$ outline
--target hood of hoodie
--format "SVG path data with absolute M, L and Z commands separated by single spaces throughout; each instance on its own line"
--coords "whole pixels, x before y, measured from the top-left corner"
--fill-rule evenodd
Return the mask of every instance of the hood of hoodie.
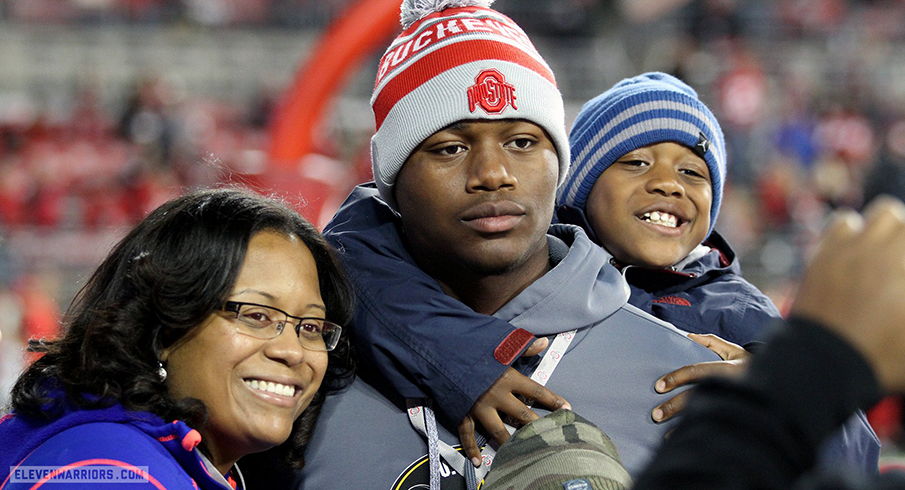
M 154 423 L 156 419 L 161 425 L 165 423 L 153 414 L 138 412 L 129 412 L 119 405 L 91 410 L 73 410 L 70 406 L 65 405 L 61 416 L 51 420 L 36 419 L 23 414 L 12 412 L 0 419 L 0 437 L 5 443 L 0 450 L 0 482 L 5 480 L 10 467 L 18 464 L 35 449 L 52 437 L 66 430 L 80 425 L 98 422 L 131 423 Z
M 550 227 L 548 234 L 549 240 L 560 240 L 569 246 L 568 253 L 548 272 L 495 313 L 495 317 L 508 321 L 517 327 L 526 329 L 536 336 L 546 336 L 592 325 L 611 315 L 628 302 L 630 288 L 620 272 L 609 263 L 611 256 L 601 247 L 591 241 L 580 227 L 573 225 L 557 224 Z M 576 296 L 585 297 L 584 301 L 576 300 Z M 565 316 L 569 318 L 568 322 L 562 321 Z
M 116 404 L 108 407 L 95 409 L 77 409 L 66 403 L 63 407 L 61 415 L 52 420 L 36 419 L 13 411 L 0 419 L 0 440 L 5 441 L 0 447 L 0 486 L 8 479 L 11 467 L 15 467 L 49 439 L 69 429 L 82 425 L 102 422 L 127 424 L 146 434 L 160 443 L 190 476 L 204 488 L 211 488 L 211 479 L 222 480 L 212 475 L 205 459 L 196 448 L 201 439 L 200 433 L 180 421 L 166 422 L 153 413 L 126 410 L 122 405 Z

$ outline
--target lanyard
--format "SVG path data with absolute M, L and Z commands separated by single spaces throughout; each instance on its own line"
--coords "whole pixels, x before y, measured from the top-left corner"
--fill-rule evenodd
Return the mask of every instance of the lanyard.
M 407 412 L 412 426 L 420 433 L 428 439 L 428 446 L 429 464 L 440 464 L 438 460 L 434 463 L 436 456 L 441 456 L 456 471 L 467 478 L 472 464 L 462 453 L 443 441 L 437 436 L 436 421 L 430 408 L 425 404 L 425 400 L 409 400 L 409 406 Z M 529 378 L 540 384 L 545 385 L 562 358 L 575 336 L 577 329 L 557 334 L 535 370 Z M 496 452 L 488 443 L 482 451 L 482 466 L 473 470 L 477 481 L 481 481 L 490 469 Z M 439 481 L 435 481 L 434 475 L 440 473 L 431 470 L 431 490 L 439 490 Z M 515 428 L 507 424 L 506 427 L 510 434 L 514 432 Z
M 531 379 L 544 386 L 561 360 L 568 347 L 573 340 L 577 330 L 570 330 L 572 331 L 563 332 L 556 335 L 551 345 L 543 357 L 540 363 L 531 376 Z

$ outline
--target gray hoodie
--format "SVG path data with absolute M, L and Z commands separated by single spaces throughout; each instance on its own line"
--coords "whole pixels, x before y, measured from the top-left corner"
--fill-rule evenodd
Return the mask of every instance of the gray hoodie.
M 598 426 L 613 440 L 627 469 L 634 474 L 644 466 L 672 423 L 655 424 L 651 418 L 652 409 L 675 394 L 663 395 L 655 393 L 654 382 L 663 374 L 692 363 L 720 360 L 716 354 L 689 339 L 674 327 L 628 304 L 629 289 L 621 274 L 608 263 L 609 254 L 589 240 L 581 229 L 568 225 L 554 225 L 550 231 L 551 250 L 567 245 L 568 251 L 553 269 L 493 315 L 539 336 L 579 329 L 564 356 L 547 383 L 548 387 L 569 401 L 575 411 Z M 412 427 L 404 408 L 406 401 L 384 397 L 379 389 L 359 378 L 345 391 L 327 399 L 315 433 L 306 453 L 306 466 L 303 472 L 303 488 L 394 489 L 426 488 L 428 471 L 426 441 Z M 444 488 L 464 488 L 464 480 L 445 464 L 441 468 Z M 458 445 L 458 437 L 441 425 L 438 438 L 451 445 Z M 524 359 L 513 365 L 523 373 L 530 374 L 537 359 Z

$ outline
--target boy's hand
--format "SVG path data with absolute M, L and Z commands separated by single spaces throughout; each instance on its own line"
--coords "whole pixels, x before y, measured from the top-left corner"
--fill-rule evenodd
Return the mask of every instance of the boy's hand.
M 698 363 L 682 367 L 660 378 L 655 385 L 655 390 L 659 393 L 667 393 L 679 387 L 697 382 L 706 377 L 717 376 L 738 376 L 742 374 L 751 354 L 739 345 L 729 342 L 711 334 L 702 335 L 696 334 L 688 334 L 689 338 L 717 353 L 724 360 Z M 685 406 L 690 390 L 686 390 L 656 407 L 652 413 L 652 418 L 657 422 L 666 421 L 681 411 Z
M 510 435 L 501 415 L 505 415 L 519 425 L 524 425 L 540 417 L 528 406 L 533 403 L 538 403 L 552 410 L 571 407 L 565 399 L 510 367 L 479 397 L 466 417 L 459 426 L 459 438 L 466 455 L 477 468 L 481 465 L 481 452 L 476 443 L 474 421 L 476 420 L 499 445 L 507 441 Z M 546 337 L 535 341 L 522 356 L 534 356 L 545 350 L 548 344 Z

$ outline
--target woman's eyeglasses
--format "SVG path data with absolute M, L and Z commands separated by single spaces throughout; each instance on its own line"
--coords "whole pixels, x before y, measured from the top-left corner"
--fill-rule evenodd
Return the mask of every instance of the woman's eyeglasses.
M 253 303 L 243 302 L 227 301 L 221 310 L 236 314 L 236 327 L 239 332 L 259 339 L 267 340 L 275 338 L 281 334 L 287 324 L 294 326 L 298 338 L 303 348 L 314 351 L 330 351 L 335 348 L 341 336 L 342 328 L 338 325 L 321 318 L 307 317 L 295 317 L 275 307 Z

